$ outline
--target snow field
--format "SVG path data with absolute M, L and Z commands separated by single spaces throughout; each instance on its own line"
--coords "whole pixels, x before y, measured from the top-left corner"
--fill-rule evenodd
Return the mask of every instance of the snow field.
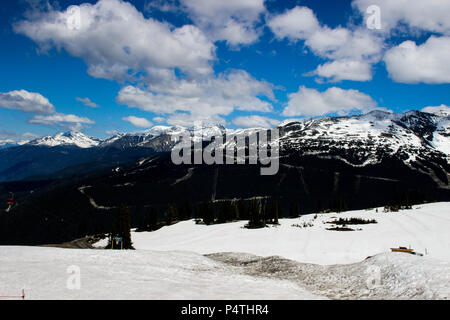
M 196 225 L 193 220 L 181 222 L 171 226 L 162 228 L 154 232 L 132 233 L 134 247 L 139 250 L 156 250 L 165 251 L 176 250 L 191 251 L 203 254 L 222 252 L 240 252 L 254 254 L 260 256 L 271 256 L 275 255 L 305 263 L 311 263 L 324 265 L 335 264 L 346 264 L 359 262 L 370 256 L 385 252 L 390 252 L 390 248 L 402 246 L 409 247 L 432 258 L 450 262 L 450 202 L 413 206 L 413 209 L 396 212 L 384 213 L 382 208 L 367 210 L 350 211 L 341 213 L 318 214 L 315 220 L 313 214 L 294 219 L 280 219 L 280 225 L 262 229 L 249 230 L 243 228 L 247 221 L 206 226 Z M 354 229 L 363 229 L 359 231 L 328 231 L 332 225 L 324 222 L 351 217 L 376 220 L 378 224 L 350 225 Z M 295 224 L 303 225 L 304 222 L 313 224 L 312 227 L 301 228 L 291 226 Z

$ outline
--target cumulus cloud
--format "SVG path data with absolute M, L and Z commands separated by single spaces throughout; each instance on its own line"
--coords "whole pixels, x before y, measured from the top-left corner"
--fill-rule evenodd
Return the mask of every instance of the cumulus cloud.
M 27 132 L 26 132 L 21 135 L 25 138 L 29 138 L 34 139 L 39 137 L 39 135 L 33 133 Z
M 383 30 L 390 31 L 402 24 L 406 24 L 408 27 L 450 35 L 450 20 L 447 18 L 450 11 L 450 2 L 447 0 L 398 0 L 394 1 L 390 0 L 354 0 L 353 5 L 357 7 L 363 14 L 370 5 L 376 5 L 380 7 L 381 17 L 381 26 Z
M 69 114 L 57 113 L 54 106 L 50 103 L 48 99 L 38 93 L 29 92 L 25 90 L 18 90 L 5 93 L 0 93 L 0 107 L 10 109 L 15 109 L 27 113 L 32 113 L 36 114 L 27 122 L 34 124 L 41 124 L 53 126 L 57 126 L 79 130 L 86 124 L 94 124 L 95 122 L 87 118 Z
M 57 126 L 65 128 L 71 128 L 69 129 L 79 130 L 83 128 L 83 125 L 95 124 L 95 122 L 89 118 L 77 116 L 72 114 L 55 113 L 50 115 L 37 115 L 30 119 L 28 123 L 36 124 L 40 124 L 52 126 Z
M 113 135 L 117 134 L 117 130 L 113 129 L 111 130 L 107 130 L 104 132 L 108 135 Z
M 320 116 L 335 113 L 340 115 L 344 115 L 356 110 L 367 111 L 371 109 L 376 108 L 377 104 L 371 97 L 357 90 L 350 89 L 346 90 L 335 87 L 330 88 L 323 92 L 301 86 L 298 92 L 290 94 L 287 106 L 283 111 L 282 115 L 287 117 L 298 116 Z
M 273 16 L 268 20 L 267 24 L 278 39 L 282 39 L 286 38 L 292 40 L 290 41 L 304 40 L 308 39 L 312 34 L 321 28 L 319 23 L 314 13 L 310 8 L 298 6 L 281 14 Z
M 268 25 L 278 40 L 287 39 L 292 42 L 303 41 L 306 46 L 316 55 L 322 58 L 332 60 L 332 62 L 325 63 L 309 74 L 329 78 L 333 81 L 349 80 L 360 81 L 367 81 L 372 79 L 372 75 L 371 64 L 380 61 L 383 44 L 383 40 L 373 32 L 365 28 L 357 28 L 353 30 L 341 27 L 333 28 L 326 26 L 322 26 L 311 9 L 298 6 L 281 14 L 270 17 L 268 21 Z
M 76 100 L 81 102 L 86 106 L 93 108 L 99 108 L 99 105 L 90 100 L 88 97 L 84 98 L 77 97 Z
M 8 130 L 3 129 L 1 130 L 0 131 L 0 145 L 8 143 L 15 143 L 15 142 L 17 139 L 18 134 L 15 132 Z
M 229 0 L 225 1 L 221 0 L 180 0 L 182 7 L 188 14 L 197 26 L 203 30 L 213 41 L 225 40 L 230 46 L 245 45 L 253 43 L 259 38 L 260 30 L 256 27 L 260 20 L 261 16 L 265 11 L 264 0 Z
M 252 115 L 250 116 L 241 116 L 236 118 L 232 120 L 233 124 L 240 127 L 245 128 L 257 127 L 264 128 L 272 128 L 280 123 L 280 121 L 278 120 L 267 117 L 256 115 Z
M 147 0 L 145 4 L 144 5 L 144 11 L 151 12 L 157 11 L 166 12 L 178 12 L 179 10 L 179 4 L 178 0 Z
M 51 113 L 55 112 L 54 106 L 50 103 L 48 99 L 38 93 L 29 92 L 25 90 L 17 90 L 4 93 L 0 93 L 0 107 L 3 108 L 19 110 L 26 113 Z
M 154 122 L 161 123 L 165 121 L 166 119 L 162 117 L 157 116 L 159 117 L 154 117 L 153 120 Z
M 131 3 L 121 0 L 100 0 L 95 4 L 83 4 L 73 7 L 80 10 L 80 22 L 77 28 L 68 28 L 68 20 L 71 16 L 71 10 L 61 11 L 52 8 L 14 24 L 15 31 L 31 38 L 45 51 L 54 48 L 66 50 L 70 55 L 83 59 L 88 67 L 90 76 L 114 80 L 119 82 L 128 81 L 133 82 L 123 87 L 118 94 L 117 101 L 122 104 L 163 115 L 169 124 L 208 119 L 222 121 L 221 115 L 227 115 L 236 109 L 240 110 L 268 112 L 272 110 L 270 99 L 274 99 L 272 87 L 268 82 L 256 80 L 246 72 L 237 70 L 215 75 L 212 65 L 216 59 L 214 41 L 223 40 L 234 46 L 252 43 L 258 39 L 258 26 L 262 15 L 265 11 L 264 0 L 241 0 L 219 1 L 192 0 L 172 1 L 170 6 L 160 9 L 172 10 L 176 7 L 185 11 L 195 24 L 176 27 L 152 18 L 146 18 Z M 152 11 L 162 3 L 158 1 L 144 7 Z M 80 97 L 79 101 L 94 106 L 92 102 Z
M 130 116 L 122 118 L 122 120 L 129 122 L 133 125 L 140 128 L 148 128 L 152 126 L 153 124 L 149 121 L 147 119 L 133 116 Z
M 412 41 L 406 41 L 386 52 L 384 59 L 388 71 L 391 78 L 397 82 L 410 83 L 420 83 L 420 82 L 432 84 L 443 83 L 450 83 L 450 37 L 439 37 L 431 36 L 423 45 L 418 45 Z
M 388 34 L 397 31 L 404 33 L 406 31 L 415 34 L 419 31 L 432 32 L 439 35 L 432 36 L 424 43 L 419 45 L 412 41 L 406 41 L 388 50 L 385 55 L 384 60 L 390 76 L 394 81 L 405 83 L 423 83 L 434 84 L 450 82 L 450 59 L 448 53 L 450 49 L 450 21 L 447 16 L 450 11 L 450 2 L 446 0 L 400 0 L 396 1 L 384 0 L 354 0 L 352 4 L 364 13 L 369 6 L 376 5 L 380 7 L 382 29 Z
M 310 74 L 315 75 L 325 78 L 328 78 L 332 82 L 338 82 L 343 80 L 364 81 L 370 81 L 372 77 L 371 67 L 372 68 L 370 63 L 364 61 L 352 60 L 334 60 L 336 61 L 329 62 L 319 66 L 316 70 Z
M 222 117 L 216 114 L 208 115 L 194 114 L 180 112 L 171 115 L 167 118 L 166 122 L 170 125 L 176 125 L 189 127 L 193 126 L 197 124 L 208 125 L 215 125 L 219 124 L 224 125 L 226 124 L 226 120 Z
M 7 130 L 0 130 L 0 146 L 6 144 L 16 144 L 20 145 L 24 144 L 28 142 L 32 139 L 34 139 L 40 137 L 36 134 L 28 132 L 22 133 L 22 134 Z
M 80 17 L 78 27 L 74 28 L 67 23 L 72 20 L 73 9 L 64 11 L 50 10 L 30 19 L 18 22 L 14 26 L 16 32 L 23 34 L 34 40 L 45 50 L 55 47 L 59 49 L 63 48 L 71 55 L 82 59 L 88 64 L 88 73 L 94 77 L 123 81 L 132 78 L 145 78 L 148 82 L 169 80 L 175 77 L 175 68 L 192 77 L 207 75 L 213 72 L 210 64 L 215 58 L 215 45 L 196 27 L 189 24 L 176 29 L 167 24 L 150 18 L 146 19 L 132 4 L 121 0 L 100 0 L 95 4 L 85 4 L 75 7 L 79 9 Z
M 212 78 L 204 79 L 200 81 L 181 80 L 174 82 L 169 86 L 163 86 L 153 85 L 147 90 L 131 86 L 127 86 L 121 89 L 117 98 L 119 103 L 159 114 L 174 114 L 178 112 L 183 112 L 168 119 L 168 123 L 176 121 L 184 122 L 196 119 L 204 120 L 209 118 L 219 120 L 218 115 L 227 115 L 235 110 L 268 112 L 272 111 L 272 105 L 266 99 L 274 99 L 272 87 L 269 83 L 257 80 L 244 71 L 240 70 L 234 70 Z M 267 97 L 264 101 L 260 96 Z

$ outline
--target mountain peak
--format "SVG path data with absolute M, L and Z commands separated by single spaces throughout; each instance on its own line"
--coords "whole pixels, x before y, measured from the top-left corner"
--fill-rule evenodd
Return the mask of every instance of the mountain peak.
M 63 132 L 58 133 L 53 136 L 46 136 L 32 141 L 27 144 L 32 145 L 52 147 L 64 145 L 71 145 L 76 146 L 80 148 L 89 148 L 94 147 L 99 145 L 99 141 L 97 139 L 89 137 L 83 133 L 76 131 L 69 131 Z

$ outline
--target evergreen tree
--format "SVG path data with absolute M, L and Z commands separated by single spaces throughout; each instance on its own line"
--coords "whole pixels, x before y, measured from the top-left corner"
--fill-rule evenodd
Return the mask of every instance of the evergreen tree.
M 203 221 L 206 225 L 213 224 L 215 221 L 215 209 L 214 205 L 212 201 L 204 201 L 201 207 L 201 217 Z
M 78 233 L 78 237 L 85 237 L 88 233 L 88 221 L 85 217 L 84 220 L 83 218 L 79 224 L 78 229 L 77 235 Z
M 119 249 L 134 249 L 132 245 L 131 234 L 130 230 L 131 226 L 130 220 L 131 221 L 129 209 L 125 206 L 123 204 L 120 208 L 117 218 L 113 225 L 112 232 L 110 233 L 110 237 L 109 241 L 108 248 Z
M 171 205 L 168 208 L 166 215 L 166 224 L 169 225 L 178 220 L 179 214 L 178 215 L 178 210 L 175 206 Z
M 230 201 L 223 201 L 221 205 L 220 210 L 218 214 L 218 218 L 217 223 L 223 223 L 233 221 L 237 219 L 238 219 L 239 215 L 238 208 L 236 204 Z
M 149 226 L 147 222 L 148 220 L 148 213 L 144 213 L 139 220 L 136 230 L 136 232 L 139 232 L 148 231 Z
M 266 202 L 265 209 L 266 217 L 265 217 L 267 222 L 273 224 L 279 224 L 278 220 L 279 218 L 279 203 L 277 199 L 275 200 L 271 200 Z
M 238 206 L 234 201 L 231 205 L 231 219 L 230 219 L 231 221 L 238 220 L 239 220 L 240 215 Z
M 289 212 L 289 217 L 292 218 L 296 218 L 300 216 L 300 207 L 298 201 L 292 201 L 291 204 Z
M 256 199 L 253 199 L 250 203 L 248 210 L 249 220 L 248 224 L 245 226 L 248 228 L 254 229 L 255 228 L 262 228 L 266 226 L 265 223 L 265 219 L 263 210 L 262 205 L 260 201 Z
M 229 214 L 230 206 L 228 201 L 225 201 L 221 203 L 220 210 L 219 209 L 217 223 L 223 223 L 227 222 Z
M 322 212 L 323 208 L 322 210 L 322 202 L 319 198 L 317 201 L 316 210 L 317 214 L 318 213 Z
M 329 209 L 333 212 L 338 212 L 346 211 L 347 209 L 347 205 L 345 200 L 343 197 L 339 197 L 329 201 Z
M 192 206 L 190 202 L 191 201 L 185 200 L 181 205 L 178 210 L 179 214 L 179 218 L 181 221 L 185 220 L 189 220 L 192 216 Z
M 279 202 L 277 198 L 273 203 L 273 223 L 275 224 L 279 224 Z
M 153 231 L 157 229 L 158 219 L 159 213 L 157 208 L 152 207 L 143 214 L 141 218 L 137 228 L 136 231 L 139 232 Z
M 245 220 L 249 219 L 247 207 L 246 202 L 242 199 L 240 199 L 237 204 L 238 211 L 239 215 L 239 219 L 244 220 Z
M 154 231 L 158 229 L 158 223 L 159 213 L 159 209 L 155 207 L 152 207 L 150 211 L 150 215 L 149 220 L 150 230 L 148 231 Z

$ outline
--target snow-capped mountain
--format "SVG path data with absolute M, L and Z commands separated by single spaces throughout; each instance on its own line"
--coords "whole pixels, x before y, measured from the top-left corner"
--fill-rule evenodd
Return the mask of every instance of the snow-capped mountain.
M 439 173 L 443 182 L 450 180 L 448 164 L 450 160 L 450 116 L 442 113 L 430 113 L 411 111 L 402 114 L 374 111 L 367 114 L 343 117 L 331 117 L 285 121 L 279 125 L 280 133 L 280 156 L 284 158 L 293 156 L 302 157 L 308 156 L 320 159 L 334 159 L 356 167 L 378 164 L 393 157 L 420 171 L 429 172 L 442 171 L 446 174 Z M 121 133 L 103 140 L 89 137 L 82 133 L 73 131 L 37 139 L 16 148 L 2 149 L 0 155 L 0 181 L 3 173 L 8 172 L 8 180 L 23 178 L 22 174 L 16 177 L 16 165 L 20 163 L 20 170 L 29 173 L 23 166 L 28 166 L 33 174 L 40 174 L 39 170 L 34 170 L 36 161 L 43 162 L 41 168 L 50 157 L 62 157 L 61 148 L 67 147 L 65 158 L 57 161 L 59 171 L 66 161 L 68 165 L 82 164 L 86 156 L 78 155 L 76 150 L 89 151 L 89 160 L 102 159 L 103 164 L 111 161 L 117 164 L 157 153 L 170 152 L 179 141 L 181 135 L 188 133 L 196 140 L 203 139 L 209 141 L 211 136 L 229 134 L 240 136 L 264 130 L 264 128 L 228 129 L 219 124 L 199 127 L 165 126 L 157 126 L 145 131 L 132 133 Z M 36 159 L 37 151 L 41 160 Z M 31 147 L 40 147 L 36 151 Z M 43 156 L 47 152 L 49 157 Z M 121 151 L 127 150 L 126 154 Z M 431 168 L 429 162 L 433 163 Z
M 170 151 L 173 146 L 178 142 L 180 136 L 187 133 L 194 136 L 194 140 L 203 139 L 207 139 L 216 135 L 221 135 L 234 130 L 227 130 L 223 125 L 207 125 L 205 126 L 188 127 L 176 126 L 156 126 L 144 131 L 129 133 L 120 133 L 106 139 L 102 140 L 90 137 L 80 132 L 74 131 L 59 133 L 53 136 L 46 136 L 27 143 L 27 145 L 52 147 L 61 146 L 75 146 L 81 148 L 88 148 L 97 147 L 101 148 L 112 147 L 123 149 L 140 147 L 155 148 L 161 151 Z M 200 132 L 201 136 L 198 135 Z
M 134 212 L 145 212 L 148 207 L 156 206 L 165 211 L 169 204 L 181 204 L 187 199 L 197 206 L 208 200 L 218 204 L 225 200 L 280 199 L 280 210 L 286 214 L 291 204 L 298 200 L 303 214 L 344 207 L 352 210 L 410 201 L 450 201 L 450 173 L 449 154 L 450 136 L 449 117 L 415 111 L 399 114 L 377 111 L 363 115 L 302 120 L 283 123 L 280 127 L 280 158 L 278 171 L 272 176 L 261 176 L 259 165 L 244 164 L 238 165 L 174 164 L 169 151 L 177 142 L 176 135 L 185 130 L 192 133 L 193 128 L 173 127 L 161 127 L 138 133 L 122 134 L 100 142 L 97 146 L 88 148 L 68 147 L 46 147 L 30 145 L 0 150 L 0 181 L 16 181 L 23 186 L 23 194 L 28 195 L 30 191 L 42 190 L 43 194 L 31 202 L 24 202 L 21 211 L 30 213 L 23 218 L 30 227 L 22 232 L 46 241 L 50 232 L 34 229 L 37 223 L 30 223 L 29 217 L 43 216 L 49 212 L 58 215 L 65 214 L 64 219 L 92 212 L 107 213 L 126 205 L 133 208 Z M 229 130 L 219 126 L 209 126 L 204 131 L 240 135 L 266 130 L 257 128 Z M 53 187 L 48 190 L 36 186 L 31 181 L 52 185 L 64 184 L 64 189 Z M 60 229 L 56 228 L 51 235 L 57 239 Z
M 100 142 L 99 147 L 112 147 L 122 149 L 141 147 L 154 148 L 159 151 L 170 151 L 177 141 L 176 137 L 183 133 L 188 131 L 188 129 L 180 126 L 156 126 L 142 132 L 126 133 L 120 133 L 115 135 Z
M 378 111 L 373 111 L 367 114 L 345 117 L 328 117 L 315 119 L 294 121 L 286 121 L 280 124 L 280 142 L 283 150 L 290 150 L 295 149 L 301 152 L 318 151 L 328 151 L 332 149 L 339 149 L 346 150 L 360 148 L 359 154 L 362 160 L 376 161 L 377 153 L 382 149 L 390 154 L 403 153 L 409 156 L 407 160 L 413 160 L 417 154 L 424 150 L 440 152 L 448 156 L 450 152 L 450 115 L 438 113 L 434 114 L 416 111 L 412 111 L 401 114 Z M 140 147 L 156 147 L 161 151 L 169 151 L 178 140 L 179 136 L 184 133 L 194 134 L 194 139 L 208 139 L 214 135 L 233 134 L 240 135 L 265 130 L 261 128 L 235 129 L 228 129 L 221 125 L 211 125 L 202 127 L 162 126 L 156 126 L 146 131 L 131 133 L 120 133 L 104 140 L 99 140 L 74 131 L 48 136 L 31 141 L 27 145 L 37 145 L 51 147 L 65 145 L 77 146 L 81 148 L 102 147 L 115 147 L 121 149 Z M 198 136 L 201 132 L 202 137 Z
M 299 122 L 290 122 L 281 128 L 281 146 L 285 151 L 296 150 L 303 154 L 312 153 L 316 155 L 330 155 L 333 151 L 340 150 L 349 153 L 352 149 L 354 154 L 353 160 L 355 165 L 362 165 L 366 163 L 373 163 L 379 161 L 381 157 L 388 155 L 397 155 L 407 162 L 414 160 L 425 153 L 442 153 L 448 157 L 450 153 L 450 127 L 449 116 L 445 117 L 416 111 L 412 111 L 401 114 L 391 113 L 380 111 L 374 111 L 367 114 L 349 117 L 341 117 L 337 118 L 329 117 Z
M 80 132 L 74 131 L 62 133 L 58 133 L 53 136 L 47 136 L 31 141 L 26 145 L 43 146 L 51 147 L 60 146 L 75 146 L 81 148 L 89 148 L 98 146 L 101 142 L 97 139 L 89 137 L 84 134 Z
M 113 147 L 118 149 L 137 148 L 151 148 L 158 152 L 166 152 L 171 151 L 174 146 L 179 142 L 181 135 L 188 134 L 192 136 L 194 141 L 208 139 L 213 136 L 226 134 L 227 130 L 223 125 L 211 125 L 191 127 L 184 127 L 176 125 L 178 126 L 156 126 L 142 132 L 126 133 L 120 133 L 110 138 L 104 140 L 99 143 L 98 147 L 104 148 L 109 147 Z
M 3 149 L 15 146 L 17 146 L 17 144 L 12 140 L 0 140 L 0 149 Z

